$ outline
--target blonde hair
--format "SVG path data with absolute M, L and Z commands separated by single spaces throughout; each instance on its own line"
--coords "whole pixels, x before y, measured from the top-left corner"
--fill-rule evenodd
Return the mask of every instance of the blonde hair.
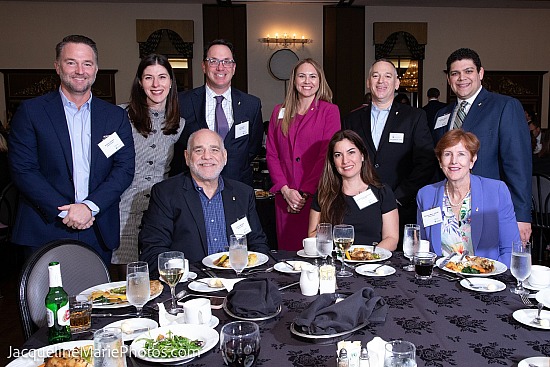
M 292 119 L 297 113 L 299 106 L 299 96 L 294 83 L 298 68 L 305 63 L 312 65 L 315 69 L 319 78 L 319 88 L 315 95 L 314 104 L 319 100 L 325 101 L 331 103 L 333 95 L 331 90 L 326 80 L 322 67 L 314 60 L 309 57 L 298 62 L 293 69 L 290 77 L 291 83 L 288 83 L 287 92 L 284 102 L 281 107 L 285 109 L 282 121 L 280 121 L 281 126 L 281 130 L 284 136 L 287 136 L 291 123 Z

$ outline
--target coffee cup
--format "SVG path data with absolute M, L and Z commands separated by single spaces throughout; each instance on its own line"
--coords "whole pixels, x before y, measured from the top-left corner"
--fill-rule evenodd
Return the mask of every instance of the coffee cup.
M 316 238 L 307 238 L 303 239 L 303 244 L 304 252 L 306 255 L 313 256 L 317 255 Z
M 550 286 L 550 268 L 545 266 L 539 265 L 531 265 L 531 273 L 528 280 L 529 284 L 534 287 L 539 288 L 545 288 Z
M 437 255 L 432 252 L 416 252 L 413 257 L 413 262 L 415 269 L 415 278 L 420 280 L 424 280 L 431 279 L 432 275 L 433 266 Z
M 188 324 L 209 324 L 212 318 L 212 316 L 210 300 L 205 298 L 196 298 L 198 299 L 189 300 L 183 304 L 185 322 Z

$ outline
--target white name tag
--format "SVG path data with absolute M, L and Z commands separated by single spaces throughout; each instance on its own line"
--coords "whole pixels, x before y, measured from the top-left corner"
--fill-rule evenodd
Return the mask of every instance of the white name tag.
M 434 127 L 434 130 L 447 125 L 449 121 L 449 117 L 450 113 L 448 113 L 444 115 L 437 118 L 436 123 Z
M 233 234 L 245 235 L 251 232 L 252 231 L 248 221 L 246 217 L 236 221 L 235 223 L 231 224 L 231 227 L 233 231 Z
M 431 209 L 424 211 L 421 213 L 424 227 L 428 227 L 442 222 L 442 214 L 441 209 L 440 207 L 436 207 Z
M 370 188 L 365 191 L 353 197 L 360 210 L 373 204 L 377 202 L 378 202 L 378 200 Z
M 249 121 L 245 121 L 235 126 L 235 139 L 236 139 L 249 134 Z
M 389 142 L 392 143 L 398 143 L 402 144 L 404 141 L 404 133 L 390 133 L 389 138 Z
M 104 138 L 98 145 L 108 159 L 111 156 L 123 147 L 124 147 L 124 143 L 121 140 L 116 132 L 115 132 L 110 135 Z
M 278 115 L 278 119 L 283 119 L 284 115 L 285 108 L 281 108 Z

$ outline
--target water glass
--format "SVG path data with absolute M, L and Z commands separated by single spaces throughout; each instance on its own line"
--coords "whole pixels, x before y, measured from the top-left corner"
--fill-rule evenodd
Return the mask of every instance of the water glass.
M 403 270 L 411 272 L 415 270 L 412 261 L 414 253 L 418 252 L 418 250 L 420 243 L 420 226 L 417 224 L 406 224 L 404 228 L 403 243 L 403 248 L 404 256 L 412 262 L 410 264 L 403 267 Z
M 230 235 L 229 252 L 229 260 L 231 268 L 236 272 L 237 278 L 248 264 L 248 259 L 247 240 L 246 235 L 240 235 L 233 234 Z
M 255 366 L 260 350 L 260 337 L 259 328 L 256 323 L 249 321 L 238 321 L 231 322 L 223 326 L 220 333 L 220 348 L 225 364 L 232 367 L 250 367 Z
M 183 308 L 177 306 L 177 301 L 175 291 L 176 286 L 184 274 L 185 268 L 185 263 L 184 254 L 179 251 L 168 251 L 170 252 L 165 252 L 158 255 L 158 270 L 161 277 L 170 287 L 172 300 L 171 307 L 167 312 L 173 315 L 177 315 L 178 313 L 183 312 Z
M 524 294 L 528 294 L 528 292 L 523 286 L 523 281 L 527 279 L 531 272 L 531 243 L 527 242 L 517 241 L 512 242 L 512 248 L 511 263 L 510 270 L 512 274 L 517 280 L 517 286 L 510 289 L 512 293 L 518 294 L 520 295 Z
M 322 257 L 325 258 L 332 253 L 333 245 L 333 235 L 332 224 L 328 223 L 319 223 L 317 227 L 316 240 L 316 245 L 318 254 Z
M 94 333 L 94 367 L 126 367 L 126 358 L 123 347 L 122 331 L 120 328 L 106 327 L 105 328 L 98 330 Z
M 416 349 L 414 344 L 410 342 L 402 340 L 395 340 L 389 342 L 385 344 L 385 348 L 384 367 L 417 367 L 416 358 Z
M 74 295 L 69 297 L 70 321 L 70 327 L 72 333 L 83 331 L 90 329 L 91 325 L 92 301 L 85 296 L 79 295 Z
M 137 316 L 141 317 L 143 306 L 149 301 L 150 295 L 150 289 L 148 263 L 141 261 L 136 262 L 132 262 L 127 265 L 127 280 L 126 295 L 129 303 L 136 307 L 137 311 Z

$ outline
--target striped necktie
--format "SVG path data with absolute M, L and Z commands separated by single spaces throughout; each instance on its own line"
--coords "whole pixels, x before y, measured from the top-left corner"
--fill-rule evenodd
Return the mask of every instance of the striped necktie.
M 464 120 L 466 116 L 466 111 L 465 109 L 468 103 L 467 101 L 462 101 L 459 108 L 455 119 L 453 128 L 455 129 L 459 129 L 462 127 Z
M 228 122 L 222 107 L 222 102 L 225 97 L 221 96 L 215 96 L 216 101 L 215 116 L 215 129 L 218 134 L 224 139 L 229 131 L 229 127 Z

